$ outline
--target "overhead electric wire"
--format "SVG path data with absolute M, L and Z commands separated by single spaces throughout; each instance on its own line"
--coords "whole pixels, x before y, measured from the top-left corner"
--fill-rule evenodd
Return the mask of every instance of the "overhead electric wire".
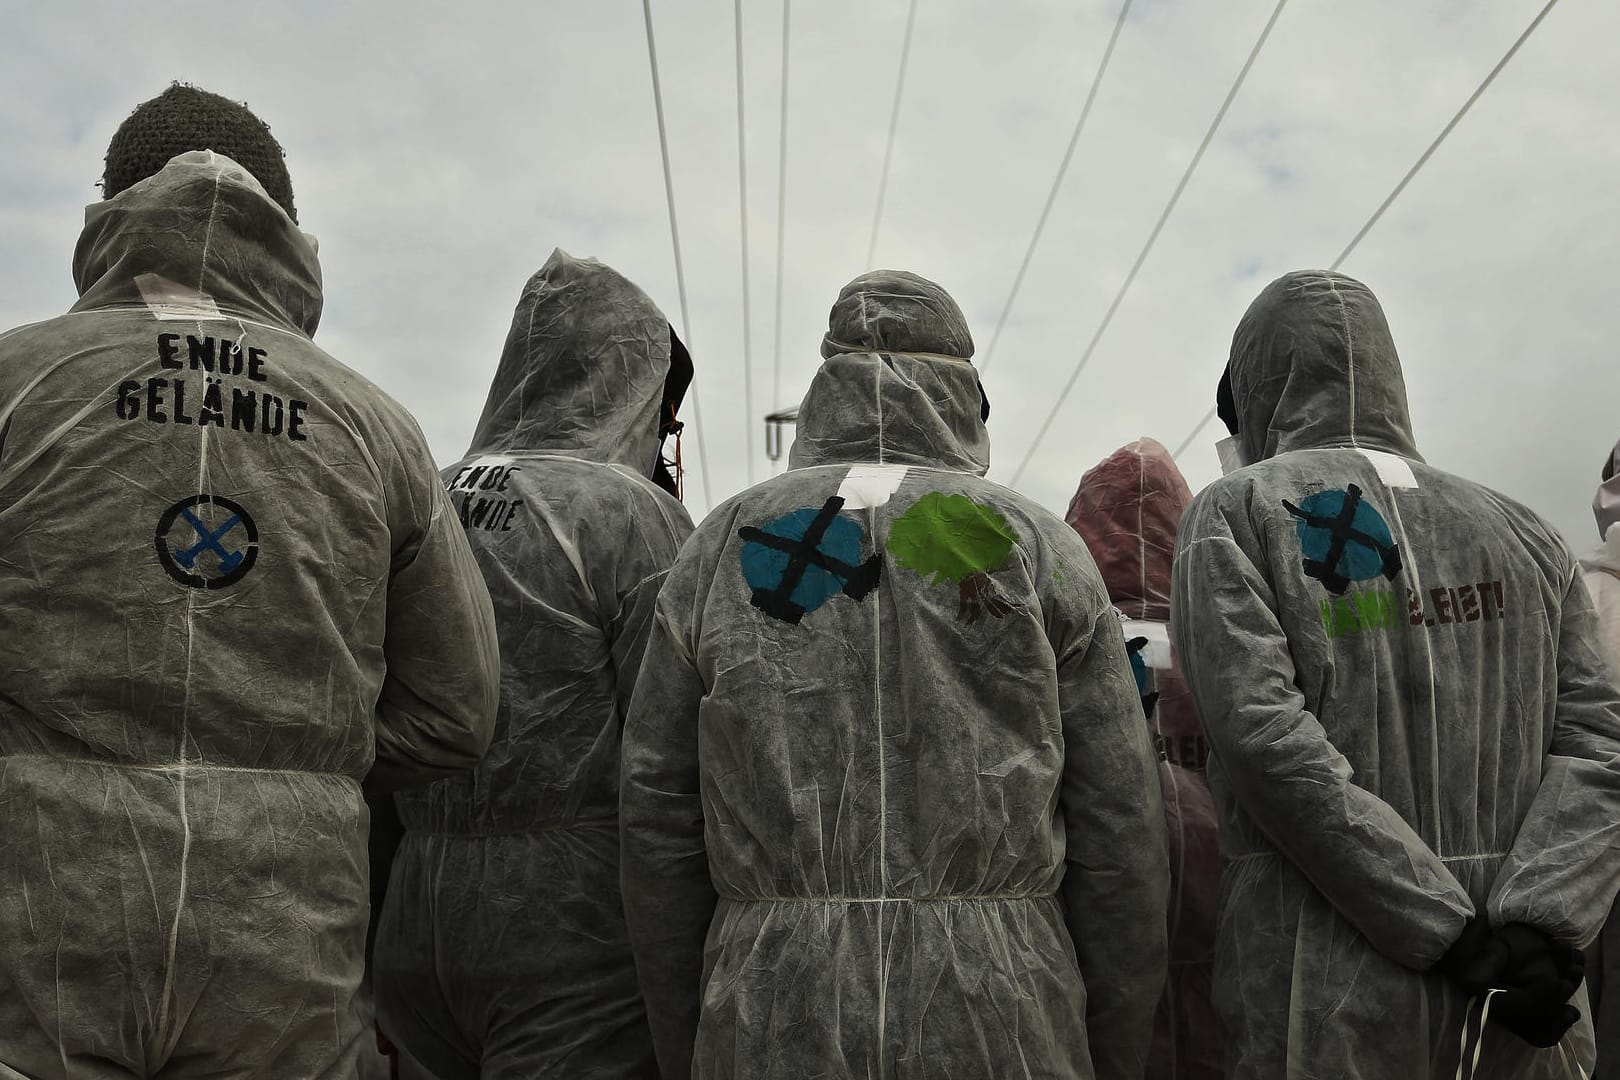
M 875 251 L 883 213 L 895 139 L 912 39 L 918 0 L 910 0 L 908 15 L 902 46 L 890 122 L 870 240 L 865 265 L 868 270 L 874 269 Z
M 744 107 L 744 77 L 742 19 L 742 0 L 734 0 L 734 22 L 735 32 L 740 232 L 742 276 L 743 365 L 744 369 L 746 475 L 750 486 L 754 483 L 755 469 L 752 380 L 750 274 L 748 238 L 746 125 Z
M 1335 271 L 1353 251 L 1455 127 L 1459 123 L 1559 0 L 1549 0 L 1477 88 L 1361 228 L 1330 266 Z
M 1559 0 L 1549 0 L 1545 5 L 1393 189 L 1329 267 L 1333 272 L 1338 269 L 1375 225 L 1504 68 Z M 1217 409 L 1212 406 L 1173 453 L 1173 457 L 1179 458 L 1216 415 Z
M 659 137 L 681 316 L 684 344 L 691 350 L 692 338 L 674 198 L 667 133 L 662 103 L 653 26 L 649 0 L 643 0 L 644 16 L 648 46 L 652 85 Z M 704 508 L 706 512 L 711 502 L 711 488 L 697 383 L 695 379 L 690 388 L 692 403 L 693 422 L 696 427 L 700 473 L 704 489 Z
M 791 0 L 783 0 L 782 60 L 781 65 L 781 107 L 779 127 L 779 153 L 777 230 L 773 362 L 772 409 L 781 409 L 781 381 L 782 325 L 785 235 L 785 203 L 788 115 L 789 57 Z
M 1028 465 L 1088 362 L 1169 218 L 1246 78 L 1278 18 L 1286 5 L 1287 0 L 1279 0 L 1261 32 L 1181 178 L 1110 305 L 1010 481 L 1014 487 Z
M 984 358 L 979 366 L 981 376 L 986 372 L 995 352 L 997 343 L 1006 324 L 1065 177 L 1128 13 L 1132 0 L 1124 0 L 1112 32 L 1061 161 L 1049 193 L 1004 305 L 994 329 Z

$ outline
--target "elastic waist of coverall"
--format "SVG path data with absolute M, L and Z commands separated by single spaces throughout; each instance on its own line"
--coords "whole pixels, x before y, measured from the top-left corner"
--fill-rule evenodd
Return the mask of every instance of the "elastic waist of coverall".
M 618 818 L 599 818 L 595 819 L 582 819 L 534 825 L 529 827 L 497 829 L 485 828 L 470 828 L 463 830 L 440 827 L 429 829 L 416 828 L 406 824 L 403 830 L 411 836 L 425 838 L 444 838 L 473 839 L 532 836 L 572 830 L 619 830 Z
M 0 753 L 0 761 L 39 761 L 57 765 L 79 765 L 139 772 L 174 773 L 240 773 L 270 775 L 328 777 L 359 787 L 361 782 L 350 774 L 333 771 L 302 768 L 270 768 L 227 765 L 203 762 L 141 763 L 82 757 L 67 757 L 36 753 Z
M 721 892 L 719 899 L 733 904 L 814 905 L 924 904 L 939 903 L 1016 903 L 1056 899 L 1056 891 L 1050 891 L 1011 894 L 1007 893 L 962 894 L 934 896 L 831 897 L 738 896 Z

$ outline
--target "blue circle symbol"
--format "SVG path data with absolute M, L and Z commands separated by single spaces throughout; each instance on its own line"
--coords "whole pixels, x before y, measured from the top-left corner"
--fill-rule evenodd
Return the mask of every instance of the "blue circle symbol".
M 1399 549 L 1385 520 L 1375 507 L 1363 500 L 1361 489 L 1352 483 L 1346 490 L 1322 491 L 1307 497 L 1297 506 L 1284 501 L 1283 505 L 1296 519 L 1296 529 L 1304 559 L 1304 572 L 1318 580 L 1332 592 L 1342 594 L 1351 582 L 1365 581 L 1381 576 L 1393 580 L 1401 568 Z
M 882 562 L 875 556 L 862 563 L 860 554 L 865 532 L 852 520 L 838 516 L 844 500 L 835 496 L 819 508 L 802 508 L 776 518 L 757 528 L 748 526 L 738 531 L 743 543 L 740 562 L 744 578 L 752 591 L 754 605 L 772 616 L 794 623 L 842 591 L 859 601 L 876 585 Z

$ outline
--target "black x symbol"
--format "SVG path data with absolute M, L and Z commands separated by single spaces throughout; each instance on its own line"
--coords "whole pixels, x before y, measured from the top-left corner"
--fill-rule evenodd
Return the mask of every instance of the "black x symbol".
M 1284 500 L 1283 505 L 1290 514 L 1304 521 L 1310 526 L 1328 531 L 1331 538 L 1327 551 L 1320 561 L 1307 558 L 1303 559 L 1303 567 L 1307 575 L 1317 579 L 1331 592 L 1342 596 L 1351 582 L 1337 570 L 1348 544 L 1354 541 L 1380 555 L 1383 576 L 1392 581 L 1402 568 L 1398 544 L 1387 544 L 1351 526 L 1361 500 L 1362 492 L 1358 486 L 1350 484 L 1344 501 L 1336 517 L 1327 517 L 1310 513 Z
M 859 602 L 878 584 L 881 567 L 881 556 L 875 555 L 859 566 L 850 565 L 821 551 L 819 544 L 844 504 L 844 498 L 835 495 L 828 498 L 801 538 L 797 540 L 772 534 L 751 526 L 740 528 L 739 538 L 788 554 L 789 560 L 775 589 L 753 589 L 752 603 L 766 613 L 794 624 L 798 623 L 806 612 L 790 599 L 809 568 L 816 565 L 843 581 L 843 591 Z

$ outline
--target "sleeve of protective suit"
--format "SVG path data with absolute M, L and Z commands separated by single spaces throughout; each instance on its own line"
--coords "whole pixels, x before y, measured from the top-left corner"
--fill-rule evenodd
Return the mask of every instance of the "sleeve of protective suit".
M 698 721 L 704 686 L 688 652 L 670 627 L 662 600 L 652 628 L 625 730 L 621 756 L 621 882 L 628 930 L 661 1073 L 670 1078 L 690 1076 L 699 1016 L 704 944 L 717 901 L 709 872 L 699 778 Z
M 1167 971 L 1168 843 L 1156 757 L 1150 742 L 1118 618 L 1105 602 L 1092 602 L 1086 610 L 1102 609 L 1092 620 L 1056 637 L 1059 706 L 1066 750 L 1060 800 L 1066 835 L 1066 864 L 1061 893 L 1067 924 L 1087 992 L 1086 1026 L 1095 1077 L 1101 1080 L 1143 1076 L 1151 1040 L 1154 1016 Z
M 662 497 L 644 494 L 631 506 L 632 536 L 622 547 L 624 554 L 613 566 L 615 581 L 611 583 L 614 611 L 606 624 L 616 679 L 615 690 L 621 724 L 627 716 L 654 618 L 659 591 L 681 547 L 693 529 L 685 509 Z
M 1603 652 L 1597 619 L 1586 587 L 1571 567 L 1557 625 L 1557 694 L 1550 747 L 1544 761 L 1540 784 L 1486 904 L 1492 924 L 1525 923 L 1570 946 L 1585 947 L 1601 930 L 1620 883 L 1620 863 L 1609 852 L 1620 843 L 1620 704 L 1611 667 Z
M 401 519 L 391 523 L 396 540 L 387 588 L 387 619 L 384 649 L 387 670 L 376 707 L 376 760 L 367 785 L 382 791 L 427 781 L 477 764 L 490 744 L 499 691 L 499 658 L 492 603 L 462 528 L 423 444 L 418 465 L 390 494 L 390 513 Z
M 1386 957 L 1423 972 L 1440 960 L 1474 912 L 1466 891 L 1394 808 L 1354 782 L 1352 766 L 1335 747 L 1297 688 L 1293 660 L 1269 582 L 1235 538 L 1225 511 L 1209 499 L 1198 500 L 1182 523 L 1173 573 L 1171 629 L 1216 765 L 1247 816 L 1365 938 Z

